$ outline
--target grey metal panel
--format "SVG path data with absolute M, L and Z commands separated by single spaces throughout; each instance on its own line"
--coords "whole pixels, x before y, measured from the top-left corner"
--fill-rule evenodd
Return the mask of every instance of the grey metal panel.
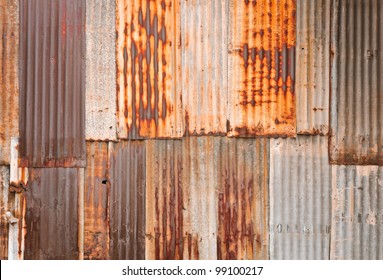
M 383 2 L 379 0 L 333 0 L 331 31 L 331 109 L 330 122 L 331 126 L 330 145 L 330 157 L 331 163 L 338 164 L 383 165 L 383 81 L 383 21 L 381 17 L 383 13 Z
M 8 209 L 8 199 L 9 177 L 9 167 L 5 166 L 0 166 L 0 260 L 6 260 L 8 257 L 8 223 L 5 215 Z
M 86 97 L 86 139 L 99 140 L 116 140 L 117 137 L 116 132 L 117 119 L 116 114 L 116 68 L 115 49 L 116 35 L 115 28 L 116 0 L 86 0 Z
M 81 167 L 85 166 L 85 70 L 85 0 L 20 0 L 20 145 L 20 166 L 31 167 Z
M 113 147 L 109 144 L 110 162 L 110 189 L 109 208 L 110 230 L 110 236 L 109 255 L 111 259 L 145 259 L 145 221 L 146 217 L 145 206 L 146 201 L 145 190 L 146 180 L 145 176 L 146 164 L 146 150 L 144 141 L 128 141 L 116 143 Z M 154 200 L 149 202 L 153 204 Z
M 80 177 L 81 172 L 76 168 L 30 168 L 28 183 L 24 193 L 22 218 L 25 222 L 26 230 L 24 259 L 78 259 L 80 249 L 78 245 L 78 203 L 79 185 L 84 178 Z
M 182 82 L 183 117 L 185 122 L 185 133 L 188 135 L 199 135 L 226 134 L 227 107 L 228 63 L 228 53 L 227 49 L 228 37 L 228 14 L 229 0 L 214 1 L 208 0 L 201 0 L 199 1 L 181 1 L 181 22 Z
M 383 167 L 373 166 L 332 166 L 332 221 L 331 244 L 331 259 L 376 259 L 383 260 Z
M 305 136 L 301 135 L 294 139 L 271 139 L 270 165 L 270 259 L 329 259 L 330 242 L 331 196 L 331 167 L 328 160 L 327 143 L 327 138 L 323 136 Z
M 10 164 L 10 157 L 11 137 L 18 137 L 19 133 L 19 96 L 18 73 L 17 69 L 19 50 L 19 0 L 0 0 L 0 85 L 0 164 Z
M 297 134 L 327 134 L 329 130 L 329 121 L 330 77 L 330 13 L 331 0 L 297 0 L 297 44 L 296 67 L 296 80 Z

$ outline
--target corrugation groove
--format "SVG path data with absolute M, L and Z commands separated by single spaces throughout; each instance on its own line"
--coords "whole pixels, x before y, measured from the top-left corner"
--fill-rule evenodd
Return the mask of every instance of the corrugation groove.
M 383 36 L 383 22 L 381 18 L 383 11 L 383 1 L 373 0 L 364 1 L 358 0 L 347 1 L 336 0 L 334 4 L 331 28 L 331 50 L 332 54 L 331 65 L 331 110 L 330 121 L 331 125 L 330 146 L 330 157 L 331 163 L 338 164 L 383 165 L 383 141 L 382 134 L 383 126 L 382 117 L 383 107 L 382 68 L 383 60 L 382 56 Z
M 318 134 L 323 135 L 328 134 L 329 128 L 329 117 L 330 69 L 330 10 L 331 0 L 316 0 L 312 1 L 302 0 L 297 0 L 297 43 L 296 70 L 297 134 Z
M 117 136 L 116 102 L 116 62 L 115 43 L 116 39 L 115 26 L 115 22 L 116 0 L 86 0 L 86 97 L 86 139 L 99 140 L 116 140 Z
M 109 165 L 108 142 L 87 142 L 87 166 L 85 170 L 85 203 L 84 213 L 85 217 L 84 234 L 84 259 L 94 259 L 105 260 L 109 258 L 109 190 L 110 186 L 109 177 Z
M 0 222 L 0 260 L 6 260 L 8 257 L 8 223 L 6 218 L 6 213 L 8 209 L 8 199 L 9 175 L 9 167 L 4 166 L 0 166 Z
M 182 91 L 184 127 L 186 135 L 226 135 L 227 107 L 227 86 L 228 80 L 227 75 L 228 59 L 227 48 L 228 36 L 227 32 L 228 10 L 228 0 L 218 1 L 200 0 L 202 1 L 181 1 L 181 36 L 183 44 L 181 48 L 182 56 Z
M 332 166 L 332 187 L 332 225 L 331 248 L 331 259 L 338 259 L 369 260 L 383 259 L 383 167 L 373 166 Z
M 234 139 L 222 138 L 217 156 L 218 168 L 218 223 L 217 246 L 217 259 L 269 259 L 269 241 L 268 218 L 269 196 L 268 192 L 269 174 L 268 170 L 269 158 L 269 139 Z
M 26 222 L 25 249 L 24 258 L 36 260 L 41 259 L 78 259 L 79 255 L 78 240 L 78 178 L 78 169 L 74 168 L 29 168 L 29 175 L 28 184 L 24 194 L 26 205 L 25 217 L 22 217 Z
M 184 207 L 182 171 L 182 142 L 178 140 L 147 140 L 146 167 L 146 178 L 147 182 L 146 191 L 147 206 L 146 210 L 147 214 L 146 225 L 146 259 L 161 259 L 172 260 L 183 259 L 185 239 L 184 232 L 184 216 L 183 218 Z M 195 258 L 198 258 L 198 254 Z
M 294 136 L 296 132 L 295 97 L 294 85 L 295 81 L 295 50 L 296 0 L 290 0 L 273 1 L 267 0 L 250 1 L 244 0 L 240 1 L 230 0 L 229 79 L 228 114 L 228 136 L 252 136 L 256 135 L 267 136 Z
M 85 167 L 85 46 L 85 0 L 66 0 L 62 1 L 54 0 L 20 0 L 20 137 L 20 166 L 29 167 Z
M 331 214 L 331 167 L 328 160 L 328 152 L 327 138 L 322 136 L 305 136 L 301 135 L 294 139 L 272 139 L 270 151 L 270 259 L 329 259 Z
M 116 48 L 117 60 L 117 92 L 118 138 L 122 139 L 159 138 L 170 138 L 181 137 L 183 133 L 181 115 L 182 117 L 181 94 L 177 82 L 180 70 L 179 49 L 181 44 L 179 33 L 179 2 L 172 0 L 135 0 L 131 1 L 125 0 L 117 0 L 116 20 L 117 36 Z
M 146 172 L 146 155 L 145 142 L 141 141 L 127 141 L 114 144 L 113 150 L 110 150 L 110 197 L 109 208 L 110 230 L 110 244 L 109 255 L 111 259 L 145 259 L 145 228 L 146 212 L 145 208 L 146 198 L 145 192 L 146 180 L 145 176 Z
M 10 164 L 10 155 L 11 137 L 18 137 L 19 133 L 19 116 L 19 97 L 18 74 L 17 70 L 19 50 L 19 5 L 17 0 L 0 0 L 0 61 L 1 65 L 0 70 L 0 164 Z

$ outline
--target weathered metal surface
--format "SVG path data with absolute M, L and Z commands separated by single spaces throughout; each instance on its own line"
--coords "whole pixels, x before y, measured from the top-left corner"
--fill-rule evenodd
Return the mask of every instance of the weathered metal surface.
M 81 173 L 79 169 L 73 168 L 34 168 L 29 170 L 29 181 L 24 193 L 26 200 L 26 209 L 25 218 L 26 222 L 25 251 L 24 255 L 25 259 L 78 259 L 79 255 L 78 240 L 78 193 L 79 185 L 84 178 L 80 178 Z
M 116 38 L 115 27 L 115 22 L 116 0 L 86 0 L 86 97 L 86 139 L 99 140 L 116 140 L 117 135 L 116 102 L 116 65 L 115 42 Z
M 234 139 L 222 138 L 218 162 L 218 223 L 217 246 L 217 259 L 269 259 L 269 232 L 268 227 L 269 197 L 268 193 L 269 171 L 269 139 Z
M 0 166 L 0 222 L 0 260 L 6 260 L 8 257 L 8 223 L 6 217 L 6 213 L 8 210 L 8 206 L 9 174 L 9 167 L 4 166 Z
M 383 167 L 373 166 L 332 166 L 332 220 L 331 243 L 331 259 L 352 259 L 354 260 L 365 259 L 383 260 Z
M 1 65 L 0 70 L 0 164 L 10 164 L 10 155 L 11 137 L 17 137 L 19 133 L 18 115 L 19 113 L 19 92 L 17 67 L 18 63 L 19 43 L 19 5 L 17 0 L 0 0 L 0 61 Z
M 271 139 L 270 147 L 270 259 L 329 259 L 330 245 L 331 205 L 331 167 L 328 160 L 328 148 L 327 137 L 321 136 L 305 136 L 301 135 L 294 139 Z
M 145 207 L 146 163 L 145 141 L 128 141 L 126 142 L 120 142 L 114 145 L 113 149 L 110 148 L 110 200 L 109 205 L 110 227 L 110 244 L 109 255 L 111 259 L 145 259 L 145 222 L 146 216 Z M 150 204 L 154 204 L 154 200 L 148 200 Z
M 20 137 L 20 165 L 27 167 L 78 167 L 85 166 L 85 34 L 85 0 L 66 0 L 62 1 L 54 0 L 20 0 Z
M 183 259 L 184 255 L 184 243 L 185 245 L 183 210 L 184 206 L 182 174 L 182 142 L 179 140 L 151 140 L 147 141 L 146 164 L 146 244 L 146 259 L 166 259 L 170 260 Z
M 328 134 L 329 128 L 329 106 L 330 84 L 329 80 L 330 76 L 330 13 L 331 0 L 316 0 L 312 1 L 302 0 L 297 0 L 297 33 L 296 78 L 296 100 L 297 104 L 296 108 L 297 126 L 297 134 L 317 134 L 324 135 Z
M 131 1 L 125 0 L 117 0 L 116 22 L 117 28 L 116 54 L 117 66 L 117 95 L 118 137 L 123 139 L 154 138 L 152 137 L 168 138 L 181 137 L 183 133 L 182 123 L 182 113 L 180 83 L 178 83 L 180 72 L 180 51 L 181 43 L 179 33 L 179 2 L 172 0 L 135 0 Z
M 104 260 L 108 259 L 109 249 L 109 190 L 110 188 L 108 142 L 87 142 L 87 166 L 85 170 L 86 174 L 85 185 L 85 207 L 84 211 L 85 217 L 85 232 L 84 249 L 85 259 L 99 259 Z
M 227 50 L 228 36 L 227 31 L 229 10 L 228 12 L 229 0 L 218 1 L 203 0 L 201 1 L 181 1 L 181 37 L 182 44 L 181 48 L 182 54 L 182 93 L 184 126 L 186 135 L 226 135 L 227 112 L 228 68 L 228 55 Z
M 370 0 L 366 1 L 358 0 L 347 1 L 341 0 L 333 1 L 331 29 L 331 107 L 330 122 L 331 126 L 330 145 L 330 162 L 336 164 L 383 165 L 383 80 L 383 22 L 381 18 L 383 11 L 383 2 L 378 0 Z
M 295 94 L 294 88 L 295 80 L 295 64 L 296 0 L 283 0 L 279 1 L 261 0 L 255 1 L 243 0 L 239 1 L 231 0 L 230 4 L 229 41 L 229 83 L 228 106 L 228 136 L 252 136 L 256 135 L 267 136 L 294 136 L 296 131 Z

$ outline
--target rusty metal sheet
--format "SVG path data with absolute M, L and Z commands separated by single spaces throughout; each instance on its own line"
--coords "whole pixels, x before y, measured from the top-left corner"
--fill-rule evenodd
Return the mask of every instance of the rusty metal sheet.
M 116 38 L 115 27 L 115 20 L 116 0 L 86 0 L 86 97 L 86 140 L 116 140 L 117 136 L 116 102 L 116 77 L 115 42 Z
M 349 1 L 341 0 L 334 0 L 333 4 L 331 22 L 331 100 L 330 123 L 331 127 L 330 142 L 330 160 L 332 164 L 383 165 L 383 81 L 383 22 L 381 18 L 383 11 L 383 2 L 378 0 L 353 0 Z
M 26 224 L 25 246 L 24 259 L 79 259 L 78 232 L 78 207 L 79 185 L 84 178 L 81 178 L 79 169 L 73 168 L 31 168 L 29 171 L 29 178 L 27 186 L 24 192 L 26 210 L 23 218 Z
M 6 213 L 8 210 L 8 197 L 9 181 L 10 183 L 9 176 L 9 167 L 5 166 L 0 166 L 0 222 L 0 260 L 6 260 L 8 257 L 8 223 L 6 218 Z
M 19 1 L 15 0 L 0 0 L 0 61 L 1 65 L 0 70 L 0 164 L 10 164 L 10 155 L 11 137 L 17 137 L 19 134 L 19 116 L 19 96 L 18 73 L 17 69 L 19 48 Z
M 334 166 L 332 168 L 332 219 L 331 242 L 331 259 L 374 260 L 383 260 L 383 167 L 373 166 Z
M 145 208 L 146 164 L 146 150 L 144 141 L 126 141 L 114 144 L 110 150 L 110 200 L 109 205 L 110 227 L 110 236 L 109 255 L 111 259 L 145 259 L 145 226 L 146 212 Z
M 294 86 L 295 82 L 296 0 L 288 0 L 275 1 L 267 0 L 243 0 L 239 1 L 231 0 L 230 4 L 229 41 L 229 83 L 228 106 L 228 136 L 295 136 L 296 130 L 295 95 Z
M 181 1 L 181 38 L 182 44 L 181 48 L 182 72 L 182 93 L 184 126 L 186 135 L 226 135 L 227 112 L 228 68 L 228 55 L 227 50 L 228 34 L 227 30 L 229 13 L 228 9 L 229 0 L 217 1 L 204 0 L 200 1 Z
M 331 0 L 297 0 L 297 38 L 296 48 L 297 52 L 296 59 L 296 99 L 297 134 L 315 134 L 324 135 L 328 134 L 329 128 L 329 106 L 330 84 L 329 80 L 330 76 L 330 19 L 331 13 L 330 8 L 331 4 Z
M 270 148 L 270 260 L 281 259 L 288 260 L 293 259 L 308 260 L 317 259 L 321 260 L 329 259 L 330 251 L 331 199 L 331 167 L 328 160 L 328 137 L 299 135 L 296 139 L 271 139 Z
M 146 224 L 146 259 L 151 259 L 172 260 L 183 259 L 185 239 L 184 233 L 183 206 L 184 201 L 183 194 L 182 169 L 182 142 L 179 140 L 147 140 L 146 167 L 146 211 L 147 215 Z
M 85 0 L 20 0 L 20 109 L 20 165 L 26 167 L 81 167 L 85 166 L 85 49 Z
M 168 138 L 181 137 L 183 133 L 182 113 L 180 83 L 178 83 L 180 72 L 180 54 L 178 50 L 181 44 L 179 33 L 180 20 L 179 13 L 179 2 L 172 0 L 128 0 L 117 0 L 116 22 L 117 28 L 116 54 L 117 66 L 117 98 L 118 138 L 125 139 L 154 138 L 152 137 Z
M 110 187 L 108 142 L 87 142 L 87 166 L 85 170 L 85 188 L 84 201 L 85 205 L 84 210 L 85 219 L 84 236 L 84 259 L 97 259 L 104 260 L 108 259 L 109 249 L 109 195 Z

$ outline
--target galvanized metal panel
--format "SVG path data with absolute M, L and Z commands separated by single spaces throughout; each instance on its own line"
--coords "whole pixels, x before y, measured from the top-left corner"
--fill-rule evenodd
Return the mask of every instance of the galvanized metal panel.
M 221 143 L 218 160 L 218 212 L 217 259 L 269 259 L 269 239 L 268 220 L 269 196 L 268 192 L 269 172 L 269 139 L 234 139 L 222 138 Z
M 19 115 L 19 97 L 18 74 L 17 67 L 18 63 L 19 43 L 19 1 L 15 0 L 0 0 L 0 61 L 1 65 L 0 70 L 0 164 L 10 164 L 10 155 L 11 137 L 17 137 L 19 134 L 18 113 Z
M 87 142 L 87 166 L 85 172 L 86 176 L 85 183 L 85 206 L 84 210 L 85 214 L 84 245 L 84 259 L 97 259 L 104 260 L 108 259 L 109 249 L 109 193 L 110 189 L 109 168 L 109 163 L 108 142 Z
M 85 0 L 66 0 L 62 1 L 54 0 L 20 0 L 20 113 L 20 148 L 21 166 L 32 167 L 75 167 L 85 166 L 85 55 Z
M 283 0 L 279 1 L 261 0 L 255 1 L 243 0 L 239 1 L 230 0 L 230 7 L 229 72 L 228 117 L 228 136 L 252 136 L 256 135 L 269 136 L 294 136 L 296 131 L 295 96 L 294 84 L 295 80 L 295 64 L 296 0 Z
M 9 177 L 9 167 L 4 166 L 0 166 L 0 222 L 0 260 L 6 260 L 8 257 L 8 223 L 6 218 L 6 213 L 8 210 L 8 201 Z
M 172 0 L 156 0 L 152 1 L 134 0 L 118 0 L 116 17 L 117 31 L 116 53 L 117 65 L 117 93 L 118 103 L 117 107 L 118 123 L 118 137 L 122 139 L 154 138 L 152 137 L 168 138 L 181 137 L 183 133 L 182 111 L 180 86 L 178 82 L 180 75 L 180 52 L 176 50 L 181 46 L 179 31 L 179 2 Z
M 184 246 L 185 242 L 184 229 L 183 209 L 184 201 L 183 192 L 184 188 L 182 178 L 182 142 L 178 140 L 167 140 L 159 141 L 151 140 L 147 141 L 146 174 L 147 185 L 146 186 L 146 211 L 147 215 L 146 224 L 146 259 L 168 259 L 172 260 L 184 258 Z
M 29 179 L 28 184 L 24 192 L 26 210 L 23 218 L 26 222 L 25 248 L 24 259 L 78 259 L 79 255 L 78 238 L 78 205 L 79 185 L 84 178 L 80 178 L 81 170 L 74 168 L 33 168 L 29 170 Z
M 110 149 L 110 200 L 109 204 L 110 232 L 110 246 L 109 255 L 111 259 L 145 259 L 145 222 L 146 216 L 145 207 L 146 163 L 146 157 L 145 142 L 141 141 L 128 141 L 115 144 L 113 149 Z M 154 201 L 149 202 L 154 204 Z
M 327 137 L 321 136 L 305 136 L 301 135 L 294 139 L 271 139 L 270 153 L 270 259 L 329 259 L 330 247 L 331 203 L 331 167 L 328 160 L 328 150 Z
M 328 134 L 329 128 L 329 106 L 330 84 L 329 80 L 330 76 L 330 13 L 331 0 L 316 0 L 312 1 L 302 0 L 297 0 L 297 41 L 296 70 L 297 134 L 318 134 L 323 135 Z
M 86 139 L 99 140 L 116 140 L 117 136 L 116 102 L 116 65 L 115 42 L 116 38 L 115 27 L 115 22 L 116 0 L 86 0 L 86 97 Z
M 351 259 L 355 260 L 364 259 L 383 259 L 383 167 L 373 166 L 332 166 L 332 220 L 331 243 L 331 259 Z
M 228 68 L 228 55 L 227 50 L 228 36 L 227 31 L 229 10 L 228 12 L 229 0 L 217 1 L 203 0 L 201 1 L 181 1 L 181 37 L 182 44 L 181 48 L 182 56 L 182 86 L 183 116 L 185 123 L 185 133 L 188 135 L 226 135 L 227 112 Z
M 331 125 L 330 146 L 330 163 L 340 164 L 383 165 L 383 85 L 382 81 L 383 77 L 383 35 L 383 22 L 381 18 L 383 11 L 383 2 L 378 0 L 370 0 L 366 1 L 358 0 L 347 1 L 343 0 L 334 0 L 331 27 L 331 110 L 330 121 Z

